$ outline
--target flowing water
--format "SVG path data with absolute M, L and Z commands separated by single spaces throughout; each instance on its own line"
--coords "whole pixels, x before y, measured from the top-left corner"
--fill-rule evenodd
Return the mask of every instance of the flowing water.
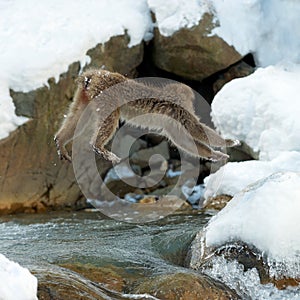
M 4 216 L 0 218 L 0 253 L 38 273 L 45 270 L 53 274 L 62 272 L 56 265 L 77 263 L 90 264 L 99 267 L 114 266 L 121 270 L 125 276 L 138 278 L 151 275 L 168 273 L 183 268 L 178 265 L 182 263 L 185 250 L 194 235 L 209 219 L 209 215 L 173 215 L 156 222 L 136 225 L 105 218 L 99 212 L 78 212 L 74 213 L 54 213 L 34 215 Z M 109 296 L 110 292 L 103 289 L 104 294 Z M 60 274 L 60 276 L 70 277 L 70 274 Z M 109 299 L 114 299 L 111 294 Z M 116 299 L 120 299 L 115 295 Z
M 73 272 L 60 266 L 66 264 L 87 264 L 99 267 L 113 267 L 125 278 L 144 278 L 148 276 L 171 273 L 180 271 L 189 272 L 195 272 L 182 267 L 185 251 L 193 237 L 208 221 L 211 215 L 201 213 L 190 215 L 171 215 L 159 221 L 143 224 L 131 224 L 109 219 L 96 212 L 87 212 L 65 213 L 55 213 L 32 215 L 6 216 L 0 218 L 0 253 L 28 268 L 36 274 L 40 282 L 38 274 L 45 272 L 52 275 L 52 282 L 57 277 L 57 283 L 66 280 L 72 288 L 76 287 L 79 295 L 83 291 L 88 295 L 95 295 L 83 299 L 157 299 L 149 295 L 128 294 L 113 291 L 102 286 L 96 286 L 88 280 L 84 281 L 82 276 L 78 276 Z M 243 268 L 236 263 L 229 263 L 221 258 L 217 258 L 212 270 L 203 270 L 206 274 L 225 283 L 236 290 L 245 299 L 291 299 L 296 300 L 300 299 L 300 288 L 279 291 L 272 285 L 260 285 L 257 271 L 253 270 L 244 273 Z

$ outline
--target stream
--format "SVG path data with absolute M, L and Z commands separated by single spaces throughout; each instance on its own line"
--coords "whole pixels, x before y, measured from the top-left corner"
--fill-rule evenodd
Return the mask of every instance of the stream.
M 148 294 L 134 293 L 123 288 L 117 289 L 124 280 L 127 285 L 150 277 L 181 272 L 195 275 L 195 271 L 183 267 L 186 251 L 195 234 L 209 221 L 211 215 L 200 212 L 189 214 L 178 214 L 170 215 L 158 221 L 142 224 L 131 224 L 109 219 L 96 211 L 81 211 L 79 212 L 55 212 L 44 214 L 26 214 L 0 217 L 0 253 L 26 267 L 38 278 L 39 284 L 61 286 L 66 290 L 75 290 L 76 296 L 82 296 L 84 300 L 89 299 L 93 300 L 106 299 L 114 300 L 131 299 L 159 299 Z M 243 299 L 300 300 L 300 288 L 289 288 L 285 290 L 278 290 L 272 284 L 261 285 L 257 273 L 254 269 L 244 273 L 242 268 L 235 262 L 228 263 L 220 258 L 216 258 L 215 268 L 203 272 L 211 277 L 219 280 L 239 292 Z M 86 273 L 95 273 L 99 268 L 104 275 L 98 284 L 80 275 L 69 266 L 77 267 L 90 266 L 97 269 L 87 269 Z M 101 284 L 101 280 L 112 276 L 112 286 Z M 39 300 L 61 299 L 55 296 L 48 298 L 40 297 Z M 73 299 L 72 296 L 63 299 Z
M 211 216 L 202 213 L 190 215 L 171 215 L 159 221 L 139 225 L 126 223 L 106 218 L 98 212 L 82 212 L 72 213 L 58 212 L 43 214 L 6 216 L 0 217 L 0 253 L 28 268 L 40 279 L 36 274 L 43 272 L 58 274 L 60 278 L 73 276 L 75 281 L 79 282 L 75 275 L 58 266 L 69 264 L 87 264 L 99 267 L 112 267 L 123 273 L 123 277 L 138 278 L 177 271 L 181 269 L 185 272 L 195 272 L 179 266 L 183 263 L 185 251 L 196 232 L 207 223 Z M 102 293 L 98 294 L 104 299 L 127 299 L 153 299 L 151 298 L 139 298 L 138 295 L 112 294 L 112 291 L 101 287 Z M 90 283 L 84 283 L 86 288 Z

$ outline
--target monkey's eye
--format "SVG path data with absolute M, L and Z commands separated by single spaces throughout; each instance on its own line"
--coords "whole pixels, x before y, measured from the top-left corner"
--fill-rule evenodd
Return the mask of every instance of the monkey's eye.
M 88 86 L 91 81 L 91 78 L 87 77 L 85 77 L 84 83 L 84 87 L 86 90 Z

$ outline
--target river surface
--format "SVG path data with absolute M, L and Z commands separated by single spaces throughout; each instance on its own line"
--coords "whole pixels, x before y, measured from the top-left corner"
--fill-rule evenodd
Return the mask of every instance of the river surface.
M 54 213 L 29 215 L 7 216 L 0 218 L 0 252 L 9 258 L 32 270 L 44 268 L 50 269 L 57 265 L 73 263 L 91 264 L 98 267 L 113 266 L 120 268 L 130 276 L 142 277 L 151 275 L 169 273 L 176 270 L 181 269 L 182 259 L 185 250 L 195 233 L 207 223 L 211 216 L 205 214 L 183 215 L 173 215 L 152 223 L 138 224 L 131 224 L 109 219 L 96 212 L 87 212 L 65 213 Z
M 60 265 L 69 264 L 87 264 L 102 268 L 108 266 L 121 270 L 123 277 L 139 278 L 181 271 L 188 272 L 196 272 L 182 267 L 185 251 L 196 233 L 209 221 L 211 215 L 202 213 L 170 215 L 159 221 L 142 224 L 130 224 L 106 218 L 98 212 L 87 212 L 68 213 L 65 212 L 29 215 L 7 216 L 0 217 L 0 253 L 28 268 L 38 275 L 40 270 L 55 273 L 62 271 Z M 242 268 L 235 263 L 230 263 L 221 260 L 216 262 L 214 269 L 203 272 L 208 275 L 225 283 L 239 292 L 243 299 L 274 299 L 278 300 L 287 299 L 300 300 L 300 288 L 294 288 L 280 291 L 270 284 L 261 286 L 256 270 L 251 270 L 245 273 Z M 96 295 L 101 299 L 155 299 L 157 298 L 115 293 L 104 287 L 97 287 Z M 80 282 L 79 290 L 88 287 L 91 291 L 95 288 L 87 282 Z M 74 275 L 64 272 L 58 280 L 64 276 L 67 280 Z M 80 280 L 75 278 L 78 284 Z

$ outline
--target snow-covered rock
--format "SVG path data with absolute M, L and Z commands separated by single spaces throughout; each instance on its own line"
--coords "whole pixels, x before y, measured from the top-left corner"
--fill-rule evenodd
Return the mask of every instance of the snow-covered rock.
M 299 100 L 300 90 L 300 65 L 285 64 L 285 65 L 270 66 L 266 68 L 261 68 L 251 75 L 247 77 L 234 80 L 225 85 L 215 97 L 212 104 L 212 114 L 213 122 L 224 138 L 232 138 L 242 140 L 255 151 L 260 151 L 259 155 L 260 159 L 270 159 L 275 157 L 282 151 L 300 151 L 300 124 L 299 120 L 300 110 Z
M 211 219 L 205 230 L 205 243 L 206 247 L 217 247 L 231 242 L 240 241 L 255 247 L 266 256 L 272 274 L 276 276 L 283 276 L 295 278 L 300 278 L 300 266 L 299 262 L 300 244 L 299 226 L 300 202 L 300 173 L 286 172 L 279 172 L 261 180 L 250 186 L 242 192 L 236 195 L 227 205 L 227 206 Z
M 186 1 L 182 0 L 162 1 L 164 0 L 148 0 L 149 7 L 155 15 L 158 29 L 163 36 L 171 36 L 177 31 L 183 28 L 190 28 L 197 25 L 201 19 L 203 15 L 211 10 L 211 1 L 207 1 L 189 0 L 188 5 Z
M 253 53 L 257 65 L 263 67 L 277 63 L 283 60 L 287 60 L 296 63 L 300 63 L 300 54 L 299 50 L 300 46 L 300 2 L 291 0 L 256 0 L 244 1 L 228 0 L 226 1 L 212 0 L 215 11 L 216 20 L 220 25 L 214 29 L 212 33 L 217 35 L 224 39 L 228 44 L 233 46 L 240 54 L 245 55 L 249 53 Z M 207 1 L 198 1 L 200 3 Z
M 205 13 L 213 14 L 215 27 L 212 31 L 210 35 L 217 35 L 230 45 L 232 45 L 241 55 L 245 55 L 249 53 L 253 53 L 257 65 L 264 67 L 285 60 L 300 63 L 300 54 L 298 50 L 300 47 L 300 3 L 296 1 L 286 0 L 281 1 L 273 0 L 259 0 L 243 1 L 229 0 L 225 1 L 213 0 L 190 0 L 188 3 L 184 0 L 174 0 L 170 1 L 158 0 L 148 0 L 149 7 L 155 14 L 160 33 L 165 36 L 170 36 L 182 28 L 190 28 L 197 25 L 201 20 Z
M 270 161 L 259 161 L 255 160 L 239 162 L 232 162 L 228 163 L 218 170 L 217 172 L 210 175 L 204 179 L 205 190 L 204 197 L 206 200 L 217 195 L 226 195 L 233 196 L 245 188 L 249 185 L 274 173 L 282 171 L 287 171 L 300 172 L 300 152 L 293 151 L 289 152 L 283 152 L 277 157 Z
M 59 75 L 67 71 L 70 64 L 76 61 L 80 61 L 83 67 L 90 59 L 85 52 L 94 47 L 99 43 L 106 43 L 112 36 L 123 35 L 126 31 L 130 38 L 129 47 L 139 44 L 142 40 L 151 38 L 152 23 L 149 9 L 146 0 L 137 1 L 133 0 L 122 0 L 112 3 L 106 0 L 102 1 L 92 0 L 87 3 L 68 0 L 64 1 L 55 0 L 50 2 L 42 1 L 28 1 L 14 0 L 12 1 L 1 1 L 0 6 L 0 40 L 2 40 L 0 58 L 1 65 L 0 76 L 0 139 L 6 137 L 9 133 L 26 120 L 15 116 L 13 104 L 8 92 L 10 88 L 17 91 L 29 91 L 47 84 L 47 80 L 53 76 L 58 81 Z
M 37 300 L 37 279 L 30 273 L 28 269 L 22 267 L 17 263 L 11 261 L 4 256 L 5 255 L 0 254 L 0 300 Z

